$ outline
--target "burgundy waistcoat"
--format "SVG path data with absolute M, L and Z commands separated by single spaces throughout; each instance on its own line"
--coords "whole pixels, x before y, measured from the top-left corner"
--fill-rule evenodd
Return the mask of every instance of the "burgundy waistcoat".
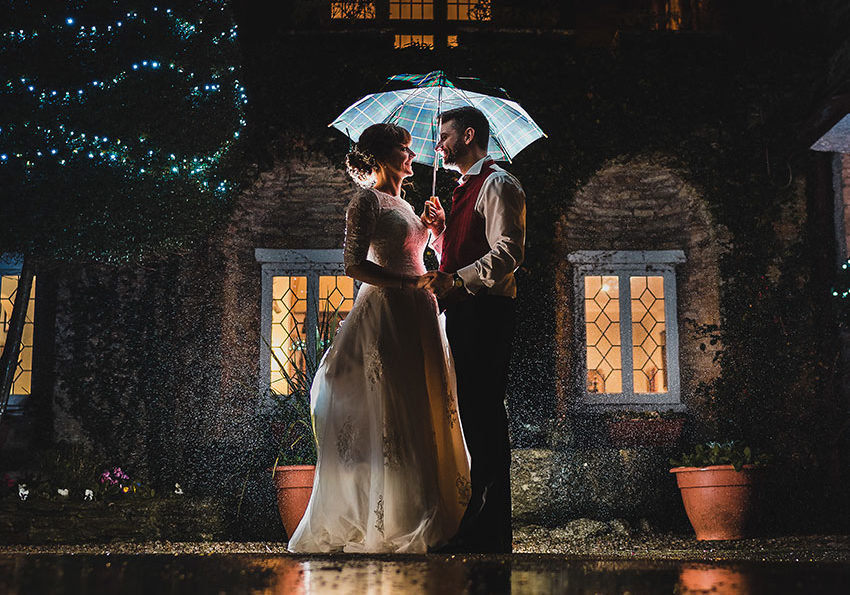
M 464 184 L 460 185 L 454 190 L 452 207 L 450 215 L 447 219 L 443 240 L 440 268 L 443 272 L 452 273 L 472 263 L 490 251 L 490 247 L 486 237 L 484 219 L 475 209 L 475 204 L 485 181 L 494 170 L 492 160 L 486 160 L 478 174 L 468 178 Z

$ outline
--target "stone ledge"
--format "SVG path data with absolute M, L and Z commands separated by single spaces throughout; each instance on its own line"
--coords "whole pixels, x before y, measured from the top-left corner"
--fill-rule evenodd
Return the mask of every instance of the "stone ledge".
M 162 540 L 197 541 L 221 539 L 225 531 L 222 511 L 219 504 L 212 501 L 181 498 L 159 498 L 148 500 L 130 500 L 123 502 L 99 502 L 9 501 L 0 503 L 0 544 L 76 544 L 121 541 L 141 541 Z

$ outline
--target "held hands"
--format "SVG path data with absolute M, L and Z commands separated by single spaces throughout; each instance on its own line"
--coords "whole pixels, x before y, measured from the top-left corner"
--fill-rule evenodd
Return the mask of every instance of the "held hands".
M 436 196 L 432 196 L 425 203 L 423 211 L 420 218 L 422 222 L 435 236 L 441 234 L 445 228 L 445 212 L 441 205 L 439 198 Z
M 435 270 L 426 273 L 418 278 L 417 287 L 426 289 L 432 292 L 441 298 L 450 292 L 453 288 L 453 277 L 451 274 Z

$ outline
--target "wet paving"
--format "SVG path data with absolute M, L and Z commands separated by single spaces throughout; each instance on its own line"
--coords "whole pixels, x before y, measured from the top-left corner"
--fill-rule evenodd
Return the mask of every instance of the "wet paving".
M 635 561 L 583 560 L 550 555 L 474 556 L 364 556 L 302 557 L 283 555 L 219 554 L 205 555 L 102 555 L 4 554 L 0 556 L 0 592 L 8 595 L 134 593 L 249 594 L 289 595 L 310 594 L 395 594 L 420 593 L 446 595 L 457 593 L 511 594 L 662 594 L 666 593 L 720 595 L 790 594 L 813 595 L 850 592 L 850 564 L 807 563 L 721 563 L 713 564 L 672 561 Z

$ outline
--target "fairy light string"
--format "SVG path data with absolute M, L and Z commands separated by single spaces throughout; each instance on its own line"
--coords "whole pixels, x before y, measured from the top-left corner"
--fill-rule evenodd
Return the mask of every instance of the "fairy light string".
M 87 10 L 89 3 L 67 2 L 64 16 L 57 10 L 0 34 L 0 51 L 11 59 L 4 63 L 32 66 L 34 71 L 6 69 L 2 92 L 4 104 L 14 106 L 0 114 L 0 168 L 17 167 L 28 177 L 36 176 L 43 166 L 73 167 L 80 164 L 118 170 L 128 181 L 155 178 L 158 183 L 172 181 L 188 182 L 199 191 L 223 198 L 235 186 L 223 173 L 223 164 L 239 142 L 246 126 L 247 92 L 239 80 L 237 30 L 223 1 L 208 0 L 198 2 L 191 15 L 159 6 L 120 12 L 104 20 L 103 11 Z M 43 67 L 31 57 L 46 53 L 47 57 L 68 55 L 67 70 Z

